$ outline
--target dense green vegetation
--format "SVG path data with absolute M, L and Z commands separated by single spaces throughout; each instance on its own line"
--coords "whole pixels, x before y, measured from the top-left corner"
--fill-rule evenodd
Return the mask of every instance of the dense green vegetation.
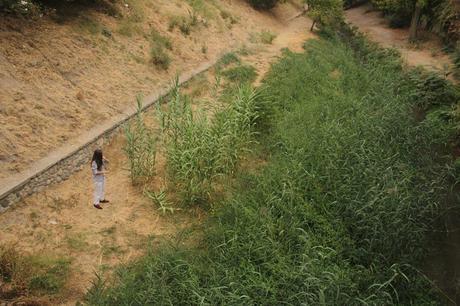
M 449 159 L 444 154 L 452 129 L 448 103 L 457 98 L 455 91 L 436 105 L 440 94 L 441 83 L 420 72 L 403 73 L 399 57 L 393 52 L 380 49 L 346 33 L 347 45 L 337 39 L 308 41 L 305 54 L 294 54 L 286 51 L 282 59 L 274 65 L 264 83 L 262 93 L 250 106 L 255 125 L 246 130 L 259 129 L 257 151 L 252 155 L 255 165 L 264 159 L 268 163 L 257 173 L 243 170 L 225 185 L 229 195 L 222 203 L 215 203 L 198 241 L 184 245 L 181 240 L 157 249 L 135 263 L 120 268 L 116 280 L 108 286 L 99 278 L 88 294 L 88 302 L 95 305 L 198 304 L 221 305 L 252 305 L 307 304 L 311 305 L 402 304 L 427 305 L 439 303 L 429 281 L 415 268 L 426 252 L 426 235 L 441 211 L 440 205 L 447 188 Z M 190 135 L 200 135 L 199 125 L 190 130 Z M 424 116 L 414 116 L 414 109 L 423 111 Z M 184 119 L 180 115 L 177 124 L 181 125 Z

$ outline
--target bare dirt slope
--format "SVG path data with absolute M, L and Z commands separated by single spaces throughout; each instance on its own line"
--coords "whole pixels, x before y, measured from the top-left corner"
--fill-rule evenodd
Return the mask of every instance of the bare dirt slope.
M 126 6 L 121 7 L 123 18 L 116 18 L 91 10 L 85 11 L 79 16 L 57 21 L 47 16 L 29 22 L 4 17 L 0 19 L 0 179 L 8 177 L 25 169 L 33 162 L 46 156 L 50 151 L 67 144 L 90 128 L 120 113 L 133 103 L 136 94 L 142 93 L 146 95 L 168 83 L 177 72 L 187 71 L 231 48 L 235 48 L 253 34 L 263 30 L 275 32 L 285 25 L 281 15 L 296 10 L 290 3 L 271 13 L 264 13 L 253 10 L 244 0 L 212 1 L 194 1 L 205 4 L 193 8 L 185 0 L 168 0 L 148 1 L 126 1 Z M 151 63 L 151 31 L 156 31 L 171 41 L 172 51 L 166 50 L 172 61 L 167 72 Z M 179 18 L 190 18 L 191 11 L 197 18 L 197 24 L 191 27 L 190 35 L 183 34 L 177 27 L 171 29 L 172 20 Z
M 379 43 L 385 47 L 395 48 L 400 50 L 402 57 L 409 65 L 416 66 L 422 66 L 428 69 L 438 71 L 442 73 L 450 72 L 451 62 L 450 57 L 442 52 L 442 47 L 438 39 L 432 37 L 422 41 L 417 45 L 408 43 L 409 34 L 408 29 L 391 29 L 387 20 L 382 17 L 381 12 L 376 11 L 369 5 L 364 5 L 353 8 L 346 11 L 346 20 L 352 24 L 358 27 L 360 31 L 368 35 L 371 40 Z
M 44 191 L 27 198 L 17 205 L 0 216 L 0 245 L 16 245 L 17 249 L 30 254 L 51 254 L 71 258 L 70 277 L 62 294 L 52 297 L 51 303 L 72 305 L 81 298 L 94 278 L 94 271 L 112 271 L 117 264 L 130 261 L 140 255 L 146 248 L 147 243 L 169 237 L 182 229 L 201 223 L 204 217 L 200 211 L 176 212 L 172 215 L 164 215 L 142 194 L 142 190 L 131 185 L 126 157 L 123 152 L 124 136 L 120 134 L 114 138 L 108 146 L 103 148 L 107 157 L 110 161 L 110 173 L 107 180 L 107 196 L 112 202 L 104 206 L 104 210 L 96 210 L 91 206 L 92 188 L 90 169 L 85 169 L 73 175 L 66 181 L 48 188 Z M 297 11 L 291 6 L 281 6 L 271 14 L 257 17 L 264 22 L 257 26 L 273 31 L 277 36 L 271 45 L 249 40 L 243 40 L 250 53 L 242 58 L 245 63 L 255 66 L 259 74 L 259 81 L 272 62 L 280 55 L 282 48 L 289 48 L 294 51 L 301 51 L 304 40 L 314 36 L 307 31 L 312 23 L 304 17 L 290 19 Z M 163 184 L 164 176 L 160 171 L 156 184 Z M 116 82 L 123 83 L 123 77 L 131 78 L 128 74 L 123 75 Z M 200 88 L 187 88 L 189 92 L 198 92 Z M 133 103 L 130 96 L 127 103 Z M 109 110 L 100 104 L 101 109 Z M 243 36 L 243 28 L 239 35 Z M 213 79 L 206 75 L 205 79 Z M 126 85 L 126 90 L 132 90 Z

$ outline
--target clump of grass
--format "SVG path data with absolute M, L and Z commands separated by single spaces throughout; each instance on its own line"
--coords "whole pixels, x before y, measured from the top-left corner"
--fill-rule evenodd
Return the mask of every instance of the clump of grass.
M 152 46 L 150 52 L 151 61 L 154 65 L 159 67 L 162 69 L 167 70 L 169 67 L 171 62 L 171 58 L 161 46 L 155 45 L 157 46 Z
M 43 256 L 37 256 L 23 255 L 16 248 L 2 246 L 0 249 L 0 293 L 4 296 L 10 299 L 20 298 L 22 296 L 36 296 L 44 294 L 56 294 L 60 292 L 66 281 L 68 274 L 70 263 L 69 259 Z
M 143 1 L 135 0 L 126 0 L 124 1 L 127 5 L 128 14 L 127 19 L 132 22 L 137 23 L 144 21 L 145 17 L 145 10 L 143 6 L 142 7 Z
M 229 11 L 222 9 L 221 10 L 220 14 L 223 19 L 226 20 L 231 24 L 229 25 L 233 25 L 237 23 L 238 23 L 238 18 L 235 18 Z
M 143 33 L 143 31 L 141 23 L 144 21 L 145 17 L 144 9 L 141 1 L 130 1 L 124 1 L 127 5 L 127 16 L 123 17 L 123 18 L 118 27 L 118 33 L 122 35 L 130 37 L 134 35 L 139 35 Z
M 137 184 L 146 182 L 155 175 L 156 150 L 156 137 L 153 131 L 145 125 L 142 115 L 142 99 L 139 95 L 137 98 L 137 116 L 135 122 L 129 125 L 125 129 L 125 136 L 127 141 L 124 150 L 128 158 L 130 169 L 131 179 L 133 183 Z
M 172 44 L 171 40 L 167 37 L 163 35 L 160 34 L 157 30 L 153 29 L 152 30 L 150 34 L 150 40 L 152 44 L 158 45 L 169 50 L 172 50 Z
M 214 18 L 214 9 L 203 0 L 186 0 L 187 3 L 191 6 L 192 10 L 195 14 L 199 14 L 204 17 L 208 19 L 210 19 Z
M 249 40 L 253 43 L 259 43 L 268 44 L 272 44 L 273 40 L 275 39 L 277 35 L 267 30 L 264 30 L 258 33 L 251 33 Z
M 238 56 L 235 52 L 228 52 L 222 56 L 216 64 L 217 70 L 219 70 L 226 66 L 230 65 L 231 64 L 238 64 L 241 62 L 239 57 Z
M 451 85 L 447 79 L 440 76 L 434 72 L 428 72 L 418 69 L 414 69 L 409 72 L 408 75 L 414 86 L 413 94 L 414 102 L 420 107 L 426 110 L 434 107 L 435 106 L 448 106 L 460 100 L 460 95 L 457 89 L 451 86 Z
M 198 25 L 198 16 L 194 10 L 193 11 L 189 11 L 189 12 L 188 16 L 174 16 L 170 18 L 168 26 L 168 31 L 172 31 L 177 27 L 183 34 L 187 36 L 191 34 L 192 29 Z
M 201 52 L 204 54 L 207 54 L 208 50 L 208 48 L 206 44 L 203 44 L 201 48 Z
M 168 69 L 171 62 L 171 58 L 165 50 L 172 50 L 172 44 L 171 40 L 167 37 L 162 35 L 156 30 L 152 30 L 150 34 L 150 46 L 151 44 L 150 54 L 151 60 L 153 64 L 165 70 Z
M 231 82 L 238 83 L 236 84 L 253 83 L 257 76 L 257 73 L 254 67 L 249 65 L 241 65 L 222 71 L 222 76 L 224 77 Z

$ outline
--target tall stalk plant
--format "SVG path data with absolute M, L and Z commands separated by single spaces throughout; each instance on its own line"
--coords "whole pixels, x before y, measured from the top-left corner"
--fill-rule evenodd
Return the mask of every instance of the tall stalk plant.
M 135 122 L 129 125 L 127 125 L 125 129 L 126 143 L 124 150 L 127 155 L 130 169 L 131 179 L 134 184 L 144 183 L 155 176 L 155 168 L 157 148 L 157 137 L 152 129 L 146 126 L 142 114 L 142 99 L 139 95 L 137 98 L 137 113 Z
M 231 173 L 235 170 L 242 155 L 250 150 L 251 142 L 254 131 L 255 121 L 258 117 L 257 102 L 257 94 L 248 86 L 241 87 L 236 93 L 232 103 L 225 109 L 211 114 L 192 110 L 190 98 L 180 94 L 179 86 L 176 79 L 169 103 L 166 110 L 159 109 L 160 119 L 167 163 L 168 176 L 183 202 L 187 204 L 205 203 L 209 201 L 220 178 Z

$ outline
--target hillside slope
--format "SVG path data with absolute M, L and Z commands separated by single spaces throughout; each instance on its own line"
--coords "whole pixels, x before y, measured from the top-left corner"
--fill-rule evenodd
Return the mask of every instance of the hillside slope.
M 93 11 L 85 11 L 78 16 L 65 19 L 47 16 L 31 21 L 27 21 L 4 17 L 0 19 L 0 107 L 0 179 L 20 172 L 51 151 L 68 143 L 89 129 L 120 113 L 133 103 L 137 94 L 147 94 L 169 83 L 176 73 L 189 70 L 210 59 L 220 56 L 224 51 L 237 48 L 263 30 L 274 33 L 296 9 L 289 3 L 269 13 L 256 12 L 244 0 L 224 1 L 208 1 L 160 0 L 153 2 L 144 1 L 128 2 L 121 8 L 124 17 L 117 18 Z M 172 60 L 167 71 L 153 64 L 150 52 L 158 39 L 170 40 L 171 50 L 163 50 Z M 190 34 L 185 34 L 174 24 L 186 19 L 190 24 Z

